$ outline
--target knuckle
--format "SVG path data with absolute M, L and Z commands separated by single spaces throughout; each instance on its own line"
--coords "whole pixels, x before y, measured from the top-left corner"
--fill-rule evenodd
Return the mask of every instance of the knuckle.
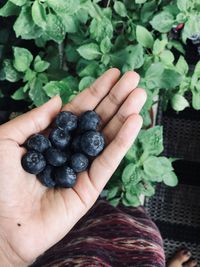
M 114 92 L 111 91 L 108 95 L 108 97 L 111 103 L 112 103 L 116 106 L 118 106 L 119 102 L 119 101 Z
M 126 119 L 126 117 L 122 112 L 118 112 L 117 114 L 117 118 L 122 125 L 125 121 Z
M 92 84 L 89 88 L 89 90 L 92 96 L 95 96 L 93 97 L 97 98 L 99 97 L 99 93 L 98 89 L 95 84 Z

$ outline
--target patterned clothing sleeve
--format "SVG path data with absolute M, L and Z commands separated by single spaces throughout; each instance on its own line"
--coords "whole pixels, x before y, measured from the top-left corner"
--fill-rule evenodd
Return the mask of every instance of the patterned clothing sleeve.
M 59 267 L 63 266 L 74 267 L 132 267 L 165 267 L 165 260 L 162 239 L 156 226 L 147 215 L 143 207 L 135 208 L 127 208 L 123 206 L 120 206 L 116 208 L 112 206 L 105 201 L 99 200 L 94 206 L 87 215 L 83 217 L 75 227 L 58 243 L 39 258 L 31 267 Z

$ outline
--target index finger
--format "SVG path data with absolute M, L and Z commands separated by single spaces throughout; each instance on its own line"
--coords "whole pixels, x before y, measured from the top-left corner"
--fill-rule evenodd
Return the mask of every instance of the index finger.
M 64 110 L 70 111 L 78 115 L 87 110 L 93 110 L 102 100 L 109 92 L 118 80 L 120 76 L 120 71 L 116 68 L 112 68 L 108 70 L 97 79 L 91 86 L 80 93 L 73 99 L 63 107 L 63 111 Z

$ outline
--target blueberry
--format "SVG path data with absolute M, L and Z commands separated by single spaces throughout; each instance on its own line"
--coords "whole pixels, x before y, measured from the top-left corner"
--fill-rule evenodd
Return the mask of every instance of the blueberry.
M 88 159 L 84 154 L 81 153 L 77 153 L 72 155 L 70 161 L 70 165 L 73 170 L 78 173 L 86 170 L 89 164 L 89 160 Z
M 66 131 L 71 131 L 76 129 L 77 127 L 77 121 L 78 119 L 76 115 L 75 116 L 72 112 L 66 111 L 62 111 L 64 112 L 60 112 L 57 116 L 56 119 L 55 123 L 56 122 L 57 127 Z
M 98 114 L 94 111 L 87 111 L 83 113 L 79 118 L 79 120 L 78 125 L 80 130 L 82 131 L 95 130 L 93 131 L 97 130 L 98 127 L 100 123 L 100 118 Z
M 65 152 L 58 150 L 60 149 L 53 148 L 49 148 L 45 153 L 45 157 L 47 162 L 51 165 L 54 166 L 61 166 L 68 160 L 68 156 Z
M 75 137 L 74 137 L 72 141 L 71 148 L 74 152 L 81 152 L 81 136 L 80 135 Z
M 40 153 L 36 151 L 29 151 L 22 157 L 22 161 L 21 161 L 23 169 L 29 173 L 34 174 L 40 174 L 38 173 L 42 172 L 46 165 L 46 162 L 44 156 Z
M 26 146 L 28 150 L 33 150 L 37 151 L 41 153 L 43 152 L 51 146 L 51 145 L 50 141 L 46 137 L 41 134 L 36 134 L 32 135 L 28 140 L 27 139 Z
M 37 175 L 38 180 L 45 186 L 49 188 L 53 188 L 56 184 L 53 177 L 53 170 L 54 170 L 53 166 L 49 165 L 47 165 L 43 171 Z
M 69 188 L 73 187 L 76 181 L 76 177 L 77 179 L 75 172 L 71 168 L 66 165 L 63 166 L 58 168 L 55 172 L 55 178 L 56 184 L 58 187 L 62 187 Z
M 86 155 L 93 156 L 97 156 L 103 149 L 105 145 L 105 141 L 103 136 L 100 132 L 94 131 L 88 131 L 84 133 L 81 138 L 81 147 L 83 151 Z
M 57 128 L 53 129 L 50 133 L 49 138 L 53 146 L 59 149 L 63 150 L 69 145 L 71 137 L 69 133 L 59 128 Z

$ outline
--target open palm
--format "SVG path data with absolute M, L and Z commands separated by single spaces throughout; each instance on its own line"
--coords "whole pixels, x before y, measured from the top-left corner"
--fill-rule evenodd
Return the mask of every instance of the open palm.
M 146 94 L 142 89 L 136 88 L 139 81 L 139 76 L 134 72 L 128 72 L 119 80 L 120 72 L 116 69 L 110 69 L 97 79 L 91 87 L 86 89 L 70 102 L 62 108 L 73 112 L 77 115 L 86 110 L 94 110 L 100 115 L 102 122 L 102 130 L 106 139 L 107 146 L 101 155 L 94 160 L 89 170 L 78 175 L 77 183 L 74 188 L 66 189 L 48 189 L 39 183 L 35 176 L 24 171 L 21 166 L 21 157 L 25 153 L 25 149 L 21 146 L 30 135 L 34 133 L 40 132 L 46 129 L 61 109 L 61 101 L 59 97 L 55 97 L 44 105 L 29 112 L 1 126 L 0 127 L 0 168 L 1 172 L 0 177 L 0 239 L 3 245 L 3 254 L 7 259 L 11 266 L 25 266 L 31 263 L 38 256 L 65 236 L 76 223 L 89 209 L 94 203 L 107 182 L 134 141 L 142 125 L 142 119 L 138 114 L 144 103 L 146 98 Z

